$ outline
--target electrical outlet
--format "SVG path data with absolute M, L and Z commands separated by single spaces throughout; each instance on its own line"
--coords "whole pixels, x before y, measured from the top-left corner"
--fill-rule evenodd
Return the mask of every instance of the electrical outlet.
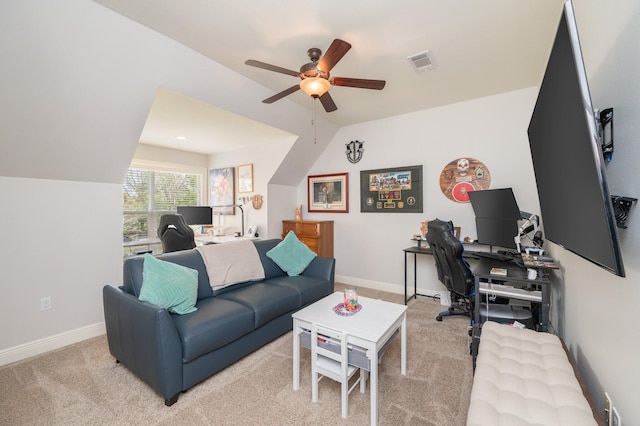
M 616 408 L 612 406 L 611 411 L 611 426 L 622 426 L 622 421 L 620 416 Z
M 50 310 L 52 307 L 51 297 L 47 296 L 49 297 L 42 297 L 40 300 L 40 305 L 41 311 L 48 310 Z
M 605 424 L 606 426 L 610 426 L 611 424 L 612 410 L 612 402 L 607 392 L 604 393 L 605 397 L 604 416 Z

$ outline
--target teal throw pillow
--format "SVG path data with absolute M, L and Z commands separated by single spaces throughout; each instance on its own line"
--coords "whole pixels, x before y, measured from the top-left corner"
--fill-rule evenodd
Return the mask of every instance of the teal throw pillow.
M 293 231 L 289 231 L 284 240 L 279 243 L 265 254 L 270 258 L 284 271 L 290 276 L 296 276 L 300 275 L 317 255 L 298 239 Z
M 160 260 L 149 254 L 144 254 L 143 279 L 139 300 L 151 303 L 177 314 L 185 314 L 193 312 L 197 310 L 195 306 L 197 301 L 198 279 L 198 271 L 173 263 Z

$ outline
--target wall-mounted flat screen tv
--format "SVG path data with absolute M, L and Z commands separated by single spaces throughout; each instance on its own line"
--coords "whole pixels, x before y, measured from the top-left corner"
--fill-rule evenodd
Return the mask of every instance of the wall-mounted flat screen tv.
M 572 3 L 568 0 L 565 4 L 528 130 L 529 141 L 541 210 L 541 215 L 545 238 L 619 276 L 625 275 L 615 220 L 598 133 L 598 129 L 591 101 Z

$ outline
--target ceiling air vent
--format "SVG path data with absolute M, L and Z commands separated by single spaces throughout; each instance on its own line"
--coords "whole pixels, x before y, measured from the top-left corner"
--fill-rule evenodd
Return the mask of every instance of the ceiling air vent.
M 422 52 L 409 56 L 408 59 L 414 67 L 417 72 L 421 72 L 435 68 L 436 64 L 431 53 L 427 49 L 427 51 Z

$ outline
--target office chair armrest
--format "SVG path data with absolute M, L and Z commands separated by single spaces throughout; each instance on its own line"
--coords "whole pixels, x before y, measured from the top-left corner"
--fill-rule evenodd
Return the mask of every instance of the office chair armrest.
M 120 362 L 151 387 L 167 401 L 179 394 L 182 389 L 182 345 L 176 328 L 168 311 L 146 302 L 139 301 L 136 297 L 107 284 L 103 289 L 103 301 L 105 320 L 109 349 L 112 355 Z

